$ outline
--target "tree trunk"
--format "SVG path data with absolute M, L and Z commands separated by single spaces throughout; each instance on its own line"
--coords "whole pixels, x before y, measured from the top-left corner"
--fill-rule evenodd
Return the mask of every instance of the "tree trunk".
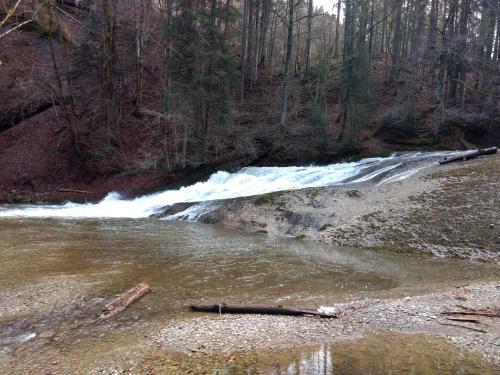
M 402 7 L 401 0 L 394 0 L 393 5 L 395 9 L 394 24 L 394 35 L 392 45 L 392 63 L 389 82 L 393 87 L 399 78 L 400 65 L 401 43 L 401 15 Z
M 454 48 L 452 59 L 450 63 L 449 80 L 449 90 L 448 97 L 452 99 L 457 97 L 458 80 L 466 81 L 465 72 L 466 74 L 466 67 L 464 61 L 466 53 L 467 41 L 467 28 L 470 10 L 470 5 L 469 0 L 462 0 L 460 8 L 460 14 L 458 24 L 458 42 L 456 48 Z
M 289 84 L 290 66 L 292 54 L 293 42 L 293 35 L 294 13 L 295 0 L 288 0 L 288 12 L 287 33 L 287 37 L 286 52 L 283 71 L 282 99 L 280 124 L 284 129 L 287 125 L 288 115 L 288 94 Z
M 136 15 L 137 22 L 136 23 L 136 82 L 135 95 L 136 107 L 139 108 L 142 103 L 143 77 L 143 55 L 145 32 L 145 7 L 144 0 L 139 0 L 139 11 Z
M 270 16 L 271 10 L 271 0 L 263 0 L 262 12 L 261 21 L 260 23 L 261 27 L 259 47 L 259 59 L 258 66 L 262 69 L 266 67 L 267 61 L 267 56 L 268 46 L 266 42 L 266 37 L 268 33 Z
M 304 51 L 305 59 L 305 74 L 308 75 L 310 74 L 311 56 L 311 52 L 312 30 L 312 25 L 313 13 L 314 9 L 313 0 L 309 0 L 308 3 L 307 27 L 306 35 L 305 52 Z
M 334 55 L 335 59 L 339 57 L 339 42 L 340 22 L 340 16 L 341 4 L 341 0 L 337 0 L 337 10 L 336 21 L 335 38 Z
M 243 101 L 244 97 L 245 86 L 248 54 L 249 32 L 249 9 L 251 0 L 244 0 L 244 9 L 243 18 L 241 56 L 240 67 L 241 71 L 240 94 L 240 100 Z

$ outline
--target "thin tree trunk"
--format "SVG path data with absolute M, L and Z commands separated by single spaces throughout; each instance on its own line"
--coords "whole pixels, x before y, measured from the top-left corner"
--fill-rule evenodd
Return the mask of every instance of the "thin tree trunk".
M 341 0 L 338 0 L 337 3 L 336 25 L 335 34 L 335 36 L 334 57 L 337 58 L 339 57 L 339 41 L 340 21 Z
M 371 6 L 370 21 L 370 25 L 369 44 L 369 55 L 370 61 L 372 58 L 372 54 L 373 48 L 372 50 L 373 45 L 374 35 L 374 20 L 375 16 L 374 12 L 375 6 L 375 0 L 371 0 Z
M 286 51 L 283 72 L 282 100 L 281 112 L 280 125 L 285 129 L 287 125 L 288 115 L 288 98 L 289 82 L 290 66 L 292 54 L 293 42 L 293 34 L 294 14 L 295 0 L 288 0 L 288 13 L 287 34 L 287 38 Z
M 244 100 L 245 84 L 246 80 L 247 60 L 248 56 L 249 26 L 249 8 L 251 0 L 244 0 L 243 26 L 242 29 L 242 46 L 240 66 L 241 66 L 240 99 L 242 101 Z
M 390 77 L 389 81 L 391 85 L 395 85 L 396 82 L 399 78 L 400 65 L 401 43 L 401 14 L 402 8 L 401 0 L 394 0 L 395 13 L 394 24 L 394 35 L 392 45 L 392 63 Z
M 271 8 L 271 0 L 264 0 L 263 3 L 261 22 L 261 29 L 259 46 L 259 59 L 258 66 L 262 69 L 266 67 L 267 62 L 267 58 L 268 46 L 266 42 L 266 37 L 268 33 L 270 16 Z
M 140 0 L 139 5 L 139 14 L 135 16 L 137 17 L 136 28 L 136 89 L 135 95 L 136 107 L 139 109 L 142 103 L 143 89 L 143 57 L 145 26 L 145 7 L 144 0 Z
M 305 53 L 304 51 L 305 59 L 305 74 L 308 75 L 310 74 L 311 56 L 311 52 L 312 30 L 312 25 L 313 13 L 314 9 L 313 0 L 309 0 L 308 3 L 307 29 L 306 36 Z

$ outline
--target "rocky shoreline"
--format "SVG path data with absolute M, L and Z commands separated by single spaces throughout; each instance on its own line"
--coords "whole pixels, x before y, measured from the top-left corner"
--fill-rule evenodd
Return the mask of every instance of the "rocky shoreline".
M 449 321 L 441 312 L 459 310 L 458 305 L 474 308 L 500 307 L 500 284 L 496 282 L 475 284 L 447 289 L 434 293 L 391 299 L 363 299 L 330 306 L 331 310 L 338 312 L 340 319 L 254 315 L 209 315 L 173 321 L 161 329 L 153 338 L 154 342 L 163 347 L 186 352 L 212 353 L 221 351 L 228 352 L 247 350 L 286 348 L 305 346 L 325 342 L 333 342 L 353 339 L 382 331 L 409 334 L 423 333 L 445 337 L 454 344 L 482 354 L 486 359 L 500 365 L 500 320 L 496 318 L 479 317 L 482 324 Z
M 354 340 L 359 340 L 360 345 L 380 336 L 410 342 L 420 342 L 423 336 L 431 344 L 443 340 L 448 342 L 452 351 L 470 358 L 468 352 L 478 356 L 480 363 L 488 368 L 500 368 L 500 319 L 481 316 L 476 317 L 479 323 L 449 321 L 442 312 L 461 309 L 457 305 L 476 309 L 487 308 L 498 308 L 500 304 L 500 282 L 494 281 L 447 287 L 435 292 L 389 299 L 368 298 L 354 299 L 345 303 L 328 305 L 329 309 L 340 314 L 338 319 L 260 315 L 245 315 L 191 314 L 163 321 L 138 321 L 133 325 L 86 338 L 76 336 L 73 344 L 68 348 L 55 344 L 45 347 L 30 347 L 29 342 L 17 345 L 14 351 L 0 360 L 0 371 L 7 373 L 37 373 L 66 374 L 70 372 L 76 374 L 126 374 L 173 373 L 177 374 L 210 373 L 208 369 L 196 367 L 204 363 L 230 364 L 234 359 L 280 351 L 289 352 L 319 345 L 339 344 L 346 345 Z M 471 372 L 477 374 L 494 374 L 496 369 L 484 372 Z M 82 356 L 82 350 L 89 352 Z
M 406 179 L 379 185 L 375 183 L 359 183 L 342 187 L 318 188 L 279 192 L 212 203 L 209 209 L 200 217 L 200 221 L 245 231 L 270 235 L 287 236 L 305 240 L 315 240 L 332 245 L 390 250 L 405 253 L 429 254 L 439 256 L 449 256 L 489 261 L 498 261 L 500 254 L 500 154 L 466 162 L 428 168 Z

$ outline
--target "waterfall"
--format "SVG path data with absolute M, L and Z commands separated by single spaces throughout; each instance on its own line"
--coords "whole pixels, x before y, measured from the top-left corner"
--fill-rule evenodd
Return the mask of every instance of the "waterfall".
M 248 167 L 234 173 L 220 171 L 213 174 L 206 181 L 198 182 L 192 185 L 130 199 L 124 199 L 116 192 L 110 193 L 101 202 L 81 204 L 70 202 L 59 205 L 24 205 L 0 207 L 0 217 L 49 217 L 72 218 L 146 218 L 175 203 L 188 202 L 206 202 L 262 194 L 279 191 L 292 190 L 313 187 L 322 187 L 358 183 L 371 181 L 379 185 L 402 180 L 423 169 L 434 165 L 439 159 L 454 152 L 412 152 L 396 154 L 386 157 L 366 158 L 356 162 L 337 163 L 323 166 L 285 167 Z M 195 218 L 196 209 L 191 208 L 192 217 Z

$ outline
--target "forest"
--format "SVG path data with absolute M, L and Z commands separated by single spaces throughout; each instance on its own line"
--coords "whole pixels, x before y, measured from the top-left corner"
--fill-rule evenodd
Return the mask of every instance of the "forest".
M 496 0 L 333 0 L 327 10 L 308 0 L 3 0 L 0 12 L 0 81 L 3 93 L 0 108 L 0 132 L 9 140 L 3 148 L 4 190 L 19 183 L 19 168 L 35 175 L 21 180 L 26 187 L 84 181 L 120 174 L 178 176 L 189 171 L 239 168 L 248 165 L 281 165 L 328 162 L 355 155 L 383 155 L 394 150 L 460 148 L 489 145 L 500 137 L 500 2 Z M 49 166 L 35 168 L 31 160 L 13 170 L 10 154 L 31 153 L 33 148 L 19 137 L 44 138 L 44 152 L 50 149 L 50 160 L 58 162 L 59 175 Z M 16 131 L 19 126 L 37 120 L 52 124 L 52 131 L 41 134 L 40 126 Z M 38 164 L 46 155 L 31 154 Z
M 431 375 L 500 375 L 500 0 L 0 0 L 0 374 L 105 375 L 127 374 L 298 375 L 422 374 Z

